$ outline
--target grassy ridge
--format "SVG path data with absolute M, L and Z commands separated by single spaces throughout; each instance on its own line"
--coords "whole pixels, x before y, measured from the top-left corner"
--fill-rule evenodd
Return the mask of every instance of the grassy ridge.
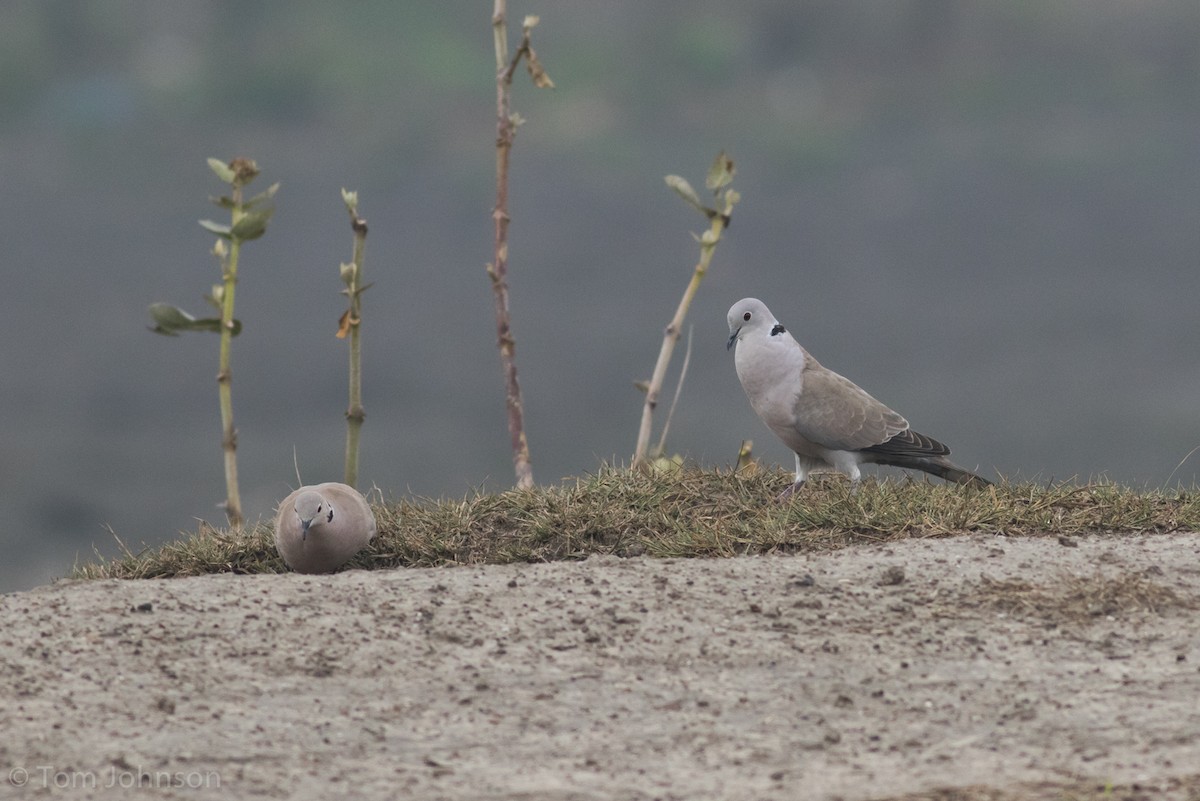
M 461 500 L 418 499 L 375 504 L 379 533 L 371 547 L 358 555 L 348 566 L 369 569 L 579 559 L 595 553 L 623 556 L 722 557 L 759 553 L 828 550 L 852 544 L 984 532 L 1010 536 L 1071 536 L 1096 533 L 1141 534 L 1200 529 L 1200 494 L 1193 490 L 1140 492 L 1112 484 L 1004 484 L 979 490 L 921 480 L 865 480 L 855 494 L 840 476 L 818 476 L 789 504 L 776 504 L 773 499 L 792 479 L 782 472 L 748 474 L 689 470 L 663 477 L 606 468 L 598 474 L 554 486 L 470 496 Z M 206 527 L 163 546 L 75 568 L 72 578 L 154 578 L 221 573 L 267 573 L 287 571 L 274 547 L 270 523 L 233 531 Z

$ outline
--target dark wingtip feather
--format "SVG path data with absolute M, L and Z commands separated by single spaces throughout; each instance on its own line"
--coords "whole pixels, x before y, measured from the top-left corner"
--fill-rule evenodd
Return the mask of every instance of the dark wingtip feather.
M 932 438 L 909 429 L 905 429 L 883 443 L 868 447 L 862 450 L 887 456 L 910 457 L 933 457 L 944 456 L 950 454 L 950 449 L 942 443 Z
M 916 456 L 903 453 L 882 453 L 872 460 L 874 463 L 906 469 L 915 469 L 934 475 L 947 481 L 963 485 L 971 485 L 981 487 L 991 486 L 992 482 L 941 457 Z

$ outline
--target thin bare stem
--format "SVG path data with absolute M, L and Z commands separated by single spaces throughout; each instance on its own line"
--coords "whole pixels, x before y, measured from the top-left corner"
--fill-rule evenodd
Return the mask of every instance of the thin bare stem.
M 665 446 L 670 424 L 677 406 L 686 377 L 690 361 L 692 350 L 694 328 L 690 326 L 683 362 L 681 366 L 679 379 L 657 444 L 653 454 L 655 458 L 662 457 L 665 452 Z
M 707 272 L 717 243 L 726 224 L 725 218 L 718 215 L 711 218 L 709 231 L 701 239 L 701 256 L 672 319 L 664 333 L 664 337 L 646 396 L 633 464 L 634 468 L 644 468 L 647 463 L 649 443 L 652 430 L 652 419 L 665 378 L 666 372 L 688 310 L 699 286 Z
M 343 292 L 349 299 L 349 308 L 343 316 L 337 336 L 349 336 L 349 401 L 346 413 L 347 427 L 344 478 L 345 483 L 353 487 L 357 485 L 359 462 L 359 449 L 361 429 L 365 418 L 365 411 L 362 401 L 361 372 L 361 295 L 369 287 L 362 285 L 362 271 L 366 236 L 368 231 L 366 221 L 358 216 L 356 193 L 342 192 L 348 209 L 354 238 L 352 263 L 341 267 L 342 280 L 347 284 Z
M 1188 452 L 1172 471 L 1164 484 L 1165 487 L 1169 483 L 1176 473 L 1190 457 L 1200 449 L 1200 444 Z
M 506 0 L 495 0 L 492 22 L 496 57 L 496 101 L 497 107 L 496 166 L 496 204 L 493 212 L 494 230 L 494 261 L 486 267 L 492 284 L 497 325 L 497 341 L 506 384 L 506 401 L 509 429 L 517 487 L 525 490 L 534 486 L 530 453 L 524 425 L 523 404 L 515 357 L 515 340 L 512 332 L 507 279 L 508 259 L 508 179 L 510 154 L 518 122 L 511 110 L 510 100 L 512 79 L 518 63 L 524 58 L 537 85 L 552 85 L 545 76 L 530 45 L 530 30 L 536 22 L 536 18 L 527 18 L 522 43 L 510 62 L 507 43 Z

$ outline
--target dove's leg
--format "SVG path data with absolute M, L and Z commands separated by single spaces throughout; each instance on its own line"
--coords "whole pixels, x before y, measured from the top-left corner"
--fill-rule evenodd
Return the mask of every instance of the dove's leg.
M 782 492 L 776 499 L 777 502 L 784 502 L 791 498 L 804 484 L 806 479 L 806 475 L 813 465 L 807 460 L 802 460 L 799 454 L 795 454 L 795 478 L 794 483 Z
M 836 451 L 831 454 L 834 468 L 849 477 L 851 484 L 850 495 L 856 495 L 859 489 L 861 480 L 861 471 L 859 467 L 859 459 L 857 453 L 846 451 Z

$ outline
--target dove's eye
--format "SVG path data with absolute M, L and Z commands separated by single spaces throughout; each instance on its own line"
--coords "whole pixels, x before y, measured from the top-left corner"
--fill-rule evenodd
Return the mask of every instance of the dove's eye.
M 748 321 L 752 318 L 752 313 L 748 312 L 746 312 L 743 317 L 744 321 Z

